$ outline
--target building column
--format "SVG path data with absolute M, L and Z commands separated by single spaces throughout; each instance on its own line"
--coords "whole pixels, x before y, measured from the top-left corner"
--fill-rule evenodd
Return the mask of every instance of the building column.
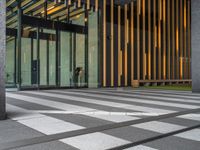
M 0 120 L 6 119 L 5 118 L 5 82 L 4 77 L 5 61 L 5 51 L 6 47 L 4 46 L 6 46 L 5 42 L 6 26 L 6 22 L 5 18 L 6 14 L 6 0 L 0 0 Z
M 191 69 L 192 77 L 192 91 L 195 92 L 200 92 L 200 58 L 200 29 L 199 31 L 200 23 L 200 0 L 191 0 L 191 32 L 192 36 L 191 40 L 192 44 L 192 71 Z

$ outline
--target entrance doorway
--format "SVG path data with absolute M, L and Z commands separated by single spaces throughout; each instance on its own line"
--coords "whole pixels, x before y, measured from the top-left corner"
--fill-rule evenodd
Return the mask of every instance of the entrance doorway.
M 87 66 L 88 65 L 86 60 L 87 58 L 86 44 L 87 42 L 85 38 L 86 34 L 75 33 L 73 32 L 59 31 L 40 28 L 38 33 L 39 35 L 34 36 L 38 38 L 22 38 L 22 71 L 21 78 L 22 80 L 21 87 L 25 89 L 30 88 L 32 89 L 37 88 L 41 89 L 46 88 L 78 88 L 87 87 L 88 83 L 87 82 L 88 75 Z

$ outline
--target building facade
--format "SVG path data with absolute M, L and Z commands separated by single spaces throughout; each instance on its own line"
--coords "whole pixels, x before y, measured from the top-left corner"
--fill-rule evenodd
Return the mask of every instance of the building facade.
M 20 0 L 22 1 L 7 0 L 6 29 L 6 65 L 5 78 L 7 87 L 17 87 L 20 89 L 65 88 L 84 87 L 114 87 L 135 86 L 157 84 L 191 83 L 191 0 L 103 0 Z

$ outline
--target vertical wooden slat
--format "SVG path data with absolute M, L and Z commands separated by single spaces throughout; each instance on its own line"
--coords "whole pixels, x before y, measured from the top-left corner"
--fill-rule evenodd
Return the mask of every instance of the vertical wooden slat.
M 78 8 L 81 7 L 81 0 L 78 0 Z
M 146 24 L 145 19 L 146 21 L 145 15 L 146 11 L 144 10 L 146 9 L 145 6 L 145 0 L 142 0 L 142 10 L 143 14 L 142 12 L 143 24 L 143 45 L 142 43 L 143 47 L 143 80 L 147 79 L 146 78 L 146 27 L 145 22 Z
M 106 43 L 107 45 L 106 40 L 106 0 L 103 0 L 103 85 L 105 88 L 106 84 Z
M 187 79 L 188 78 L 187 71 L 187 64 L 186 59 L 187 55 L 186 51 L 187 47 L 187 32 L 186 34 L 187 30 L 187 13 L 186 0 L 184 0 L 184 79 Z
M 71 5 L 72 4 L 71 0 L 68 0 L 68 5 Z
M 148 0 L 148 80 L 151 80 L 151 43 L 152 45 L 151 40 L 151 27 L 152 29 L 151 23 L 151 19 L 152 21 L 151 16 L 151 0 Z
M 111 10 L 110 14 L 111 12 L 111 24 L 110 22 L 111 26 L 111 41 L 110 39 L 111 43 L 111 86 L 114 86 L 114 0 L 111 0 L 111 6 L 110 4 L 111 8 L 110 10 Z
M 133 82 L 134 78 L 134 4 L 135 3 L 131 2 L 131 84 Z
M 156 19 L 157 21 L 156 14 L 157 14 L 156 7 L 156 2 L 158 1 L 154 0 L 153 1 L 153 11 L 154 9 L 153 14 L 153 26 L 154 30 L 153 28 L 154 32 L 154 43 L 153 58 L 153 68 L 154 66 L 153 70 L 154 74 L 153 72 L 153 79 L 156 80 L 157 78 L 156 71 L 157 71 L 156 67 L 157 69 L 156 64 L 156 58 L 157 44 L 157 30 Z
M 171 23 L 172 27 L 172 66 L 171 64 L 172 70 L 171 68 L 172 72 L 172 79 L 175 79 L 175 55 L 174 57 L 175 53 L 175 21 L 174 23 L 175 15 L 175 4 L 174 0 L 172 0 L 172 25 Z
M 161 80 L 161 27 L 162 13 L 162 1 L 160 0 L 158 0 L 158 79 Z
M 87 0 L 87 10 L 91 9 L 90 8 L 90 0 Z
M 95 0 L 95 10 L 97 13 L 99 5 L 99 0 Z
M 179 0 L 176 0 L 176 79 L 179 79 L 179 20 L 178 22 L 179 18 Z
M 168 79 L 171 79 L 171 63 L 173 65 L 171 62 L 171 13 L 170 0 L 168 0 L 167 6 L 168 12 L 168 20 L 167 18 L 168 22 L 168 31 L 167 29 L 168 35 L 168 41 L 167 39 L 168 43 L 168 62 L 167 60 L 168 64 Z
M 122 68 L 122 58 L 121 43 L 121 6 L 118 6 L 118 86 L 121 86 L 121 82 Z
M 188 29 L 188 79 L 191 79 L 191 62 L 190 64 L 191 58 L 191 11 L 190 7 L 191 9 L 191 4 L 189 0 L 188 2 L 188 27 L 187 25 Z
M 183 0 L 180 0 L 180 17 L 179 15 L 180 21 L 180 79 L 183 79 Z
M 128 68 L 127 70 L 128 66 L 128 62 L 127 49 L 127 45 L 128 41 L 127 37 L 128 33 L 127 30 L 128 32 L 127 28 L 128 24 L 127 23 L 127 12 L 128 8 L 126 3 L 124 6 L 124 19 L 125 23 L 124 28 L 125 32 L 124 30 L 125 36 L 124 34 L 125 38 L 125 42 L 124 57 L 124 62 L 125 60 L 124 65 L 124 70 L 125 68 L 124 72 L 125 74 L 124 75 L 125 79 L 124 77 L 125 81 L 125 86 L 127 86 L 128 82 L 127 74 L 128 72 L 127 73 Z
M 137 3 L 137 76 L 138 82 L 140 79 L 140 22 L 141 8 L 141 0 L 138 0 Z
M 166 0 L 163 0 L 163 79 L 166 80 Z M 170 58 L 169 51 L 168 52 L 168 60 Z M 168 73 L 169 73 L 169 69 L 168 69 Z M 169 0 L 168 0 L 168 4 L 169 2 Z M 168 67 L 169 68 L 169 64 Z M 168 75 L 169 78 L 169 74 Z M 168 27 L 169 29 L 169 26 Z

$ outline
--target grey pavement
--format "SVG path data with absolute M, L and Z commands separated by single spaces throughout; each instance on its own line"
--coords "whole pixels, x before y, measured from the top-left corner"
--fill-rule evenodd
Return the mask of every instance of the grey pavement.
M 34 91 L 6 92 L 7 102 L 7 112 L 9 119 L 5 121 L 0 121 L 0 150 L 6 149 L 25 150 L 77 150 L 75 149 L 88 150 L 119 149 L 124 145 L 130 145 L 131 142 L 134 145 L 125 149 L 132 150 L 154 150 L 158 149 L 163 150 L 198 150 L 200 146 L 200 94 L 194 94 L 188 91 L 174 91 L 152 90 L 125 88 L 104 88 L 100 89 L 71 89 Z

